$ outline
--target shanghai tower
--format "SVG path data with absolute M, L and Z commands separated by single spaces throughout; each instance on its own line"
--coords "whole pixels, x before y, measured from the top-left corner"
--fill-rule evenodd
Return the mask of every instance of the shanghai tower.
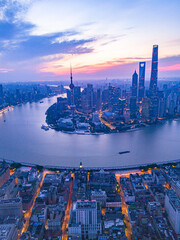
M 140 62 L 139 65 L 139 91 L 138 96 L 139 100 L 142 100 L 144 98 L 145 92 L 145 83 L 144 85 L 145 81 L 145 69 L 146 63 L 144 62 Z
M 149 90 L 150 92 L 150 96 L 155 96 L 157 92 L 157 85 L 158 69 L 158 45 L 153 45 L 152 61 L 151 75 L 150 84 Z

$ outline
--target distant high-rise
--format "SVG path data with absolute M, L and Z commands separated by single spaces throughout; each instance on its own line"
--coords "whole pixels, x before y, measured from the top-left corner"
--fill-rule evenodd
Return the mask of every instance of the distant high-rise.
M 98 111 L 101 107 L 102 98 L 102 94 L 101 89 L 97 89 L 97 98 L 96 107 Z
M 74 103 L 77 108 L 79 108 L 81 100 L 81 87 L 79 86 L 75 86 L 74 89 Z
M 135 97 L 131 97 L 130 100 L 130 118 L 132 119 L 136 119 L 137 117 L 137 102 L 136 104 L 137 98 Z
M 90 109 L 94 108 L 93 107 L 93 85 L 91 84 L 87 84 L 87 92 L 86 92 L 88 99 L 88 104 Z
M 144 62 L 140 62 L 139 65 L 139 91 L 138 96 L 140 101 L 141 100 L 144 98 L 145 92 L 145 83 L 144 85 L 145 81 L 145 69 L 146 63 Z
M 150 92 L 150 96 L 155 96 L 157 92 L 157 86 L 158 70 L 158 45 L 153 45 L 152 61 L 151 75 L 150 84 L 149 90 Z
M 137 97 L 137 92 L 138 78 L 138 74 L 135 72 L 137 71 L 135 71 L 132 77 L 132 95 L 133 97 Z
M 121 95 L 121 90 L 122 89 L 118 88 L 112 86 L 109 86 L 108 90 L 109 90 L 108 104 L 109 106 L 110 111 L 112 111 L 119 115 L 120 108 L 119 103 Z
M 155 120 L 158 116 L 159 102 L 159 101 L 158 97 L 154 96 L 153 95 L 150 99 L 149 112 L 149 118 L 153 120 Z
M 141 116 L 143 120 L 145 120 L 149 119 L 149 115 L 150 103 L 150 99 L 145 97 L 144 99 L 143 97 L 142 103 L 142 107 Z
M 1 83 L 0 86 L 0 105 L 3 104 L 3 87 Z
M 57 113 L 60 114 L 64 113 L 67 109 L 68 102 L 67 98 L 58 97 L 57 100 Z

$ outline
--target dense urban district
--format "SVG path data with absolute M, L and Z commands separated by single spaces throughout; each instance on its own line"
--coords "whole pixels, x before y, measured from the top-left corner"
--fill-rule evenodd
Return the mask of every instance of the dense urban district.
M 158 81 L 158 45 L 153 45 L 151 74 L 150 82 L 145 80 L 146 66 L 146 62 L 139 62 L 139 73 L 134 72 L 132 76 L 132 81 L 115 79 L 108 82 L 109 80 L 93 81 L 93 84 L 82 81 L 76 87 L 73 81 L 72 69 L 70 69 L 70 85 L 68 86 L 68 82 L 28 83 L 0 84 L 0 114 L 16 105 L 21 105 L 22 103 L 43 102 L 43 98 L 59 95 L 56 102 L 46 110 L 46 119 L 47 125 L 41 125 L 42 129 L 47 130 L 51 128 L 69 133 L 82 134 L 100 134 L 125 131 L 133 131 L 142 127 L 146 127 L 152 124 L 156 124 L 161 123 L 167 119 L 171 119 L 180 120 L 180 81 L 164 80 Z
M 179 118 L 180 114 L 180 86 L 179 82 L 166 82 L 161 87 L 157 87 L 158 79 L 158 45 L 153 46 L 152 62 L 151 77 L 149 87 L 145 89 L 145 72 L 146 62 L 139 62 L 139 81 L 136 70 L 132 76 L 132 81 L 131 85 L 123 84 L 114 86 L 111 84 L 98 87 L 94 87 L 93 84 L 89 84 L 84 88 L 81 86 L 75 86 L 73 82 L 72 69 L 70 71 L 70 81 L 69 89 L 67 89 L 67 98 L 59 97 L 57 99 L 57 103 L 53 104 L 47 111 L 47 122 L 51 128 L 53 128 L 70 133 L 83 134 L 95 134 L 117 132 L 128 130 L 128 131 L 132 131 L 136 130 L 140 127 L 145 127 L 151 124 L 161 122 L 165 119 L 174 118 Z M 44 130 L 48 130 L 48 126 L 44 126 Z
M 54 96 L 58 94 L 63 93 L 63 89 L 64 89 L 62 85 L 57 85 L 34 83 L 7 83 L 5 84 L 0 84 L 0 113 L 2 113 L 10 108 L 14 107 L 14 106 L 23 104 L 24 103 L 29 103 L 41 101 L 43 98 L 50 97 Z
M 159 166 L 154 168 L 150 168 L 124 171 L 92 170 L 85 169 L 81 162 L 79 168 L 69 170 L 45 169 L 39 166 L 26 167 L 16 163 L 9 164 L 4 161 L 0 164 L 0 240 L 36 240 L 44 239 L 48 240 L 85 239 L 107 240 L 112 239 L 131 240 L 154 240 L 158 239 L 167 240 L 180 240 L 180 167 L 179 163 Z

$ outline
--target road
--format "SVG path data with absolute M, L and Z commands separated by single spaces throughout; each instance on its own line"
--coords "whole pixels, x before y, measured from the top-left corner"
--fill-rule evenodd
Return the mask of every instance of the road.
M 82 115 L 89 115 L 89 113 L 85 113 L 81 112 L 76 109 L 75 108 L 75 112 Z
M 102 120 L 102 116 L 103 112 L 99 112 L 99 119 L 101 122 L 102 123 L 112 130 L 113 130 L 116 128 L 113 126 L 109 123 L 103 119 Z
M 45 170 L 43 171 L 43 175 L 40 183 L 38 188 L 37 189 L 34 197 L 32 206 L 31 207 L 28 211 L 26 211 L 24 215 L 25 221 L 25 223 L 21 232 L 20 236 L 24 233 L 22 232 L 26 232 L 29 226 L 29 221 L 31 217 L 32 213 L 32 210 L 34 206 L 36 199 L 38 196 L 42 186 L 44 179 L 46 175 L 46 174 L 51 173 L 52 173 L 52 172 Z
M 128 213 L 128 206 L 125 201 L 124 195 L 121 187 L 121 183 L 120 185 L 120 189 L 119 193 L 121 197 L 122 205 L 122 212 L 124 215 L 124 222 L 126 225 L 125 233 L 128 240 L 131 240 L 132 236 L 132 232 L 129 220 Z M 148 171 L 145 171 L 143 172 L 139 170 L 135 170 L 120 172 L 115 174 L 117 182 L 120 183 L 120 177 L 125 177 L 129 178 L 130 176 L 130 174 L 134 174 L 138 173 L 139 175 L 146 174 L 150 174 L 151 172 L 150 168 Z
M 163 186 L 170 190 L 171 189 L 170 185 L 166 182 L 165 183 Z
M 139 175 L 146 174 L 151 174 L 151 170 L 150 169 L 147 171 L 143 171 L 143 172 L 140 170 L 131 170 L 119 172 L 115 173 L 116 177 L 116 178 L 119 184 L 120 177 L 125 177 L 129 178 L 130 176 L 130 174 L 134 174 L 138 173 Z
M 72 206 L 72 200 L 73 186 L 73 182 L 75 181 L 71 180 L 69 192 L 69 194 L 67 206 L 65 211 L 65 215 L 64 220 L 62 226 L 62 240 L 67 240 L 68 238 L 68 230 L 67 232 L 68 227 L 70 212 L 70 210 Z M 74 174 L 72 172 L 71 176 L 73 180 L 74 178 Z
M 120 186 L 120 193 L 122 204 L 122 214 L 124 214 L 124 222 L 126 226 L 125 233 L 128 240 L 131 240 L 132 236 L 132 232 L 129 220 L 128 213 L 128 206 L 125 202 L 125 201 L 122 189 L 121 188 Z
M 119 174 L 115 174 L 117 182 L 118 182 L 120 187 L 119 189 L 119 193 L 121 197 L 122 207 L 122 214 L 124 214 L 124 222 L 126 226 L 125 233 L 128 240 L 131 240 L 132 236 L 132 232 L 129 220 L 128 213 L 128 206 L 125 202 L 124 194 L 123 193 L 120 182 L 120 177 L 122 177 L 123 176 L 124 178 L 124 174 L 129 177 L 129 174 L 131 173 L 121 173 L 123 175 L 120 175 L 120 173 Z

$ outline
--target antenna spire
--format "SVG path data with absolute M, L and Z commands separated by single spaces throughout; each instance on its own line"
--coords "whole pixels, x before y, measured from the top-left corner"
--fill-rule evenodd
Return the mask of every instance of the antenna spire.
M 70 75 L 71 85 L 73 82 L 72 69 L 72 65 L 70 63 Z
M 73 78 L 72 71 L 72 67 L 70 63 L 70 85 L 69 86 L 72 91 L 74 89 Z

